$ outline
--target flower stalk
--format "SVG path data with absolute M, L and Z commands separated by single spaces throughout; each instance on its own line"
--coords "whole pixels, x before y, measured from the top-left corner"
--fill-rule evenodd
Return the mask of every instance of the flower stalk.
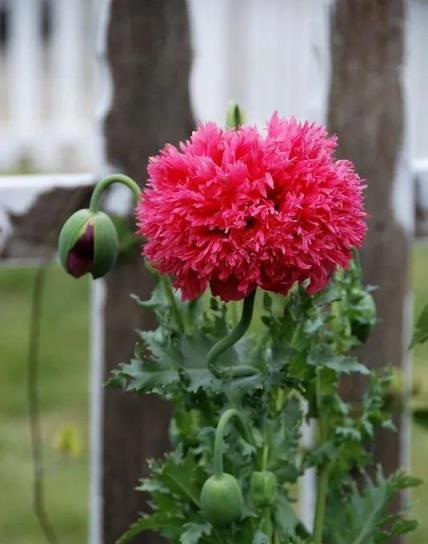
M 330 472 L 330 465 L 327 461 L 318 471 L 316 498 L 313 536 L 314 534 L 314 544 L 322 544 L 322 537 L 323 533 L 329 480 Z M 321 373 L 319 368 L 316 375 L 316 395 L 319 418 L 319 432 L 321 445 L 327 441 L 328 437 L 327 421 L 326 420 L 323 412 L 322 401 L 322 392 Z
M 74 277 L 78 278 L 89 273 L 96 279 L 105 276 L 113 267 L 117 259 L 119 247 L 119 242 L 116 227 L 109 215 L 100 210 L 101 198 L 104 190 L 114 183 L 120 183 L 128 187 L 132 192 L 136 201 L 140 198 L 141 191 L 138 185 L 129 177 L 121 174 L 114 174 L 104 178 L 97 183 L 91 197 L 89 208 L 76 211 L 64 224 L 59 235 L 58 250 L 61 262 L 65 270 Z
M 215 476 L 220 477 L 224 473 L 223 460 L 224 438 L 226 426 L 233 417 L 237 418 L 238 424 L 242 433 L 248 442 L 252 443 L 252 437 L 240 413 L 235 409 L 228 409 L 222 415 L 218 423 L 215 436 L 214 455 L 214 462 Z
M 216 363 L 220 356 L 236 343 L 246 332 L 250 326 L 253 314 L 256 291 L 255 290 L 248 296 L 244 300 L 241 318 L 238 324 L 229 335 L 217 342 L 210 350 L 207 357 L 207 364 L 210 371 L 216 376 L 217 372 Z
M 106 177 L 99 181 L 95 187 L 91 197 L 90 204 L 89 208 L 91 212 L 97 212 L 100 210 L 101 200 L 102 195 L 104 191 L 114 183 L 119 183 L 126 186 L 130 189 L 133 194 L 134 199 L 137 203 L 141 194 L 141 190 L 137 183 L 127 176 L 122 174 L 113 174 Z

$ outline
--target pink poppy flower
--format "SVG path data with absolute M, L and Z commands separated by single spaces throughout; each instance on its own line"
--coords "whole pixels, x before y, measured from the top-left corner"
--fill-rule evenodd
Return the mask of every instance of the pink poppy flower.
M 308 291 L 314 293 L 322 289 L 338 266 L 345 268 L 352 256 L 352 249 L 361 246 L 366 232 L 366 226 L 362 192 L 364 187 L 351 162 L 334 158 L 336 138 L 327 136 L 325 128 L 314 123 L 299 123 L 294 119 L 282 119 L 275 113 L 267 124 L 266 132 L 262 135 L 255 127 L 244 126 L 237 130 L 224 130 L 213 123 L 202 124 L 186 142 L 177 147 L 168 144 L 156 157 L 151 158 L 148 166 L 149 180 L 137 208 L 138 232 L 146 238 L 143 252 L 158 270 L 173 277 L 175 286 L 181 289 L 183 299 L 194 299 L 208 287 L 225 301 L 243 299 L 257 287 L 286 295 L 295 282 L 308 282 Z

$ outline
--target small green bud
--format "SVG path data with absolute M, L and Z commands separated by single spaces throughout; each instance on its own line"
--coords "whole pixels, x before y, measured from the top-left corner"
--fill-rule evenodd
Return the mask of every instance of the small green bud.
M 118 252 L 118 239 L 115 227 L 109 216 L 101 211 L 93 212 L 88 209 L 83 209 L 74 213 L 63 226 L 60 233 L 58 247 L 61 262 L 65 270 L 73 276 L 78 278 L 87 273 L 91 273 L 94 279 L 104 276 L 114 266 Z
M 245 121 L 245 114 L 241 107 L 234 101 L 230 101 L 227 108 L 226 117 L 226 129 L 239 129 Z
M 200 501 L 202 513 L 209 522 L 216 526 L 224 526 L 236 520 L 242 514 L 242 496 L 238 481 L 230 474 L 224 473 L 220 476 L 213 475 L 205 483 L 202 489 Z
M 253 503 L 257 508 L 262 508 L 271 506 L 275 503 L 277 495 L 277 479 L 274 473 L 269 471 L 261 471 L 259 472 L 253 472 L 250 483 L 250 496 Z

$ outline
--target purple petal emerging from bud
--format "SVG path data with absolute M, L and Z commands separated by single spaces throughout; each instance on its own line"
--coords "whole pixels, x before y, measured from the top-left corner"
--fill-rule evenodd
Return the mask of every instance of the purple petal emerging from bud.
M 94 257 L 94 227 L 92 224 L 88 223 L 82 236 L 80 236 L 78 240 L 70 251 L 67 260 L 67 271 L 76 278 L 78 278 L 91 271 L 92 269 Z

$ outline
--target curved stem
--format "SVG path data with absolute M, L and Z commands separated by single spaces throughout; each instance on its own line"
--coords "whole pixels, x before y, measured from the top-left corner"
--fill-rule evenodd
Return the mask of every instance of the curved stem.
M 240 428 L 247 441 L 252 443 L 252 437 L 240 413 L 235 409 L 228 409 L 222 415 L 218 423 L 215 436 L 214 455 L 214 460 L 215 476 L 220 477 L 223 473 L 223 457 L 224 435 L 226 426 L 232 417 L 237 417 Z
M 207 357 L 207 364 L 210 371 L 214 374 L 216 374 L 215 364 L 219 357 L 241 338 L 247 331 L 251 322 L 254 308 L 254 303 L 256 291 L 254 290 L 251 294 L 246 297 L 244 301 L 242 313 L 240 321 L 230 334 L 216 343 L 210 350 Z
M 89 207 L 92 212 L 97 212 L 100 208 L 101 197 L 104 190 L 114 183 L 120 183 L 128 187 L 132 192 L 135 200 L 138 201 L 141 193 L 141 190 L 137 183 L 127 176 L 122 174 L 113 174 L 104 178 L 97 183 L 92 194 Z

